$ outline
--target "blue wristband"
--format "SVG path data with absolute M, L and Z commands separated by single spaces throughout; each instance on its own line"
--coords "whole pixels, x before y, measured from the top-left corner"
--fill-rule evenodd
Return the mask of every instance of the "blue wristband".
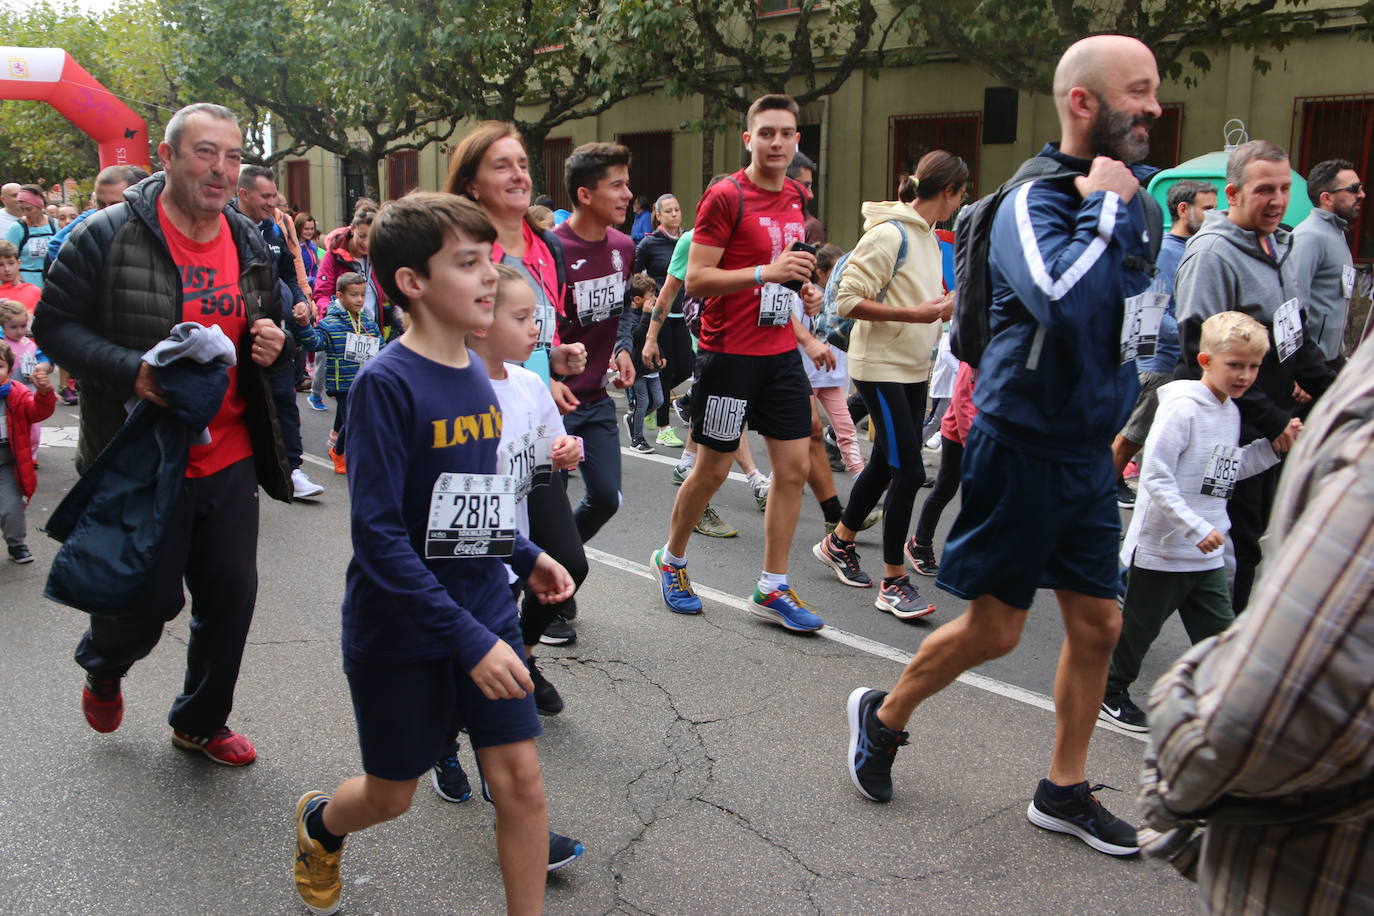
M 755 267 L 754 280 L 756 286 L 760 286 L 764 285 L 763 274 L 763 265 L 759 265 Z

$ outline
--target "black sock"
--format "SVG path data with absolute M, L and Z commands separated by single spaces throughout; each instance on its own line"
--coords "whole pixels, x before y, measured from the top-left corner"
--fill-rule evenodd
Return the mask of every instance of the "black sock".
M 1080 785 L 1084 785 L 1087 783 L 1080 783 L 1064 786 L 1054 783 L 1046 778 L 1042 782 L 1047 794 L 1053 800 L 1057 802 L 1063 802 L 1071 800 L 1074 796 L 1075 792 Z
M 843 507 L 837 496 L 833 496 L 825 500 L 819 502 L 827 523 L 839 523 L 843 514 Z
M 839 536 L 837 532 L 831 532 L 830 536 L 837 545 L 847 548 L 853 545 L 854 541 L 851 539 L 847 540 Z
M 908 577 L 904 575 L 892 576 L 886 576 L 882 578 L 882 585 L 891 586 Z
M 308 835 L 322 846 L 326 852 L 331 853 L 337 852 L 341 847 L 344 841 L 344 837 L 338 836 L 328 831 L 323 822 L 322 815 L 327 803 L 317 806 L 306 815 L 306 830 Z

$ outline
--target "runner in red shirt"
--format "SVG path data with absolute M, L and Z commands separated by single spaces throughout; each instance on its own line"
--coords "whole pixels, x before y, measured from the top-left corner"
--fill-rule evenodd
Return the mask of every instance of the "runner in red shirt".
M 765 519 L 764 564 L 750 607 L 754 614 L 793 631 L 811 632 L 825 625 L 787 584 L 788 555 L 800 511 L 801 494 L 808 475 L 811 425 L 810 384 L 797 348 L 799 340 L 815 363 L 833 365 L 830 349 L 803 330 L 793 315 L 794 292 L 783 284 L 799 285 L 802 302 L 817 306 L 823 292 L 812 282 L 815 254 L 791 248 L 804 239 L 807 193 L 800 183 L 785 176 L 799 143 L 796 102 L 786 95 L 764 95 L 750 106 L 743 141 L 751 154 L 751 165 L 710 188 L 699 203 L 686 280 L 689 295 L 704 298 L 696 381 L 692 399 L 692 436 L 701 446 L 695 468 L 676 496 L 667 543 L 650 560 L 660 577 L 665 602 L 675 613 L 700 614 L 702 604 L 692 591 L 686 572 L 685 552 L 692 528 L 726 477 L 746 422 L 765 438 L 773 471 Z

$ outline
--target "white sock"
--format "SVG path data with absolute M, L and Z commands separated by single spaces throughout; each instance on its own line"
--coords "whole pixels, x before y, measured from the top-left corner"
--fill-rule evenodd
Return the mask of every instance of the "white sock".
M 686 472 L 694 466 L 696 456 L 695 452 L 685 452 L 681 455 L 676 467 L 682 471 Z
M 785 591 L 788 587 L 786 574 L 773 574 L 766 571 L 761 571 L 760 579 L 758 581 L 758 587 L 761 592 L 766 595 L 774 591 Z
M 662 557 L 664 561 L 673 566 L 680 568 L 686 566 L 686 561 L 685 557 L 680 557 L 673 554 L 665 543 L 662 552 Z
M 765 479 L 759 470 L 756 468 L 747 475 L 748 482 L 752 485 L 756 486 Z

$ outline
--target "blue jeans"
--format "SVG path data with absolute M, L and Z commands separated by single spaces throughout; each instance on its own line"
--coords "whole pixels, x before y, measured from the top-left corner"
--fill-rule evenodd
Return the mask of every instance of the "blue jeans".
M 663 392 L 660 378 L 656 375 L 652 377 L 637 377 L 632 387 L 632 408 L 629 434 L 633 443 L 643 439 L 643 423 L 648 413 L 657 411 L 663 402 Z

